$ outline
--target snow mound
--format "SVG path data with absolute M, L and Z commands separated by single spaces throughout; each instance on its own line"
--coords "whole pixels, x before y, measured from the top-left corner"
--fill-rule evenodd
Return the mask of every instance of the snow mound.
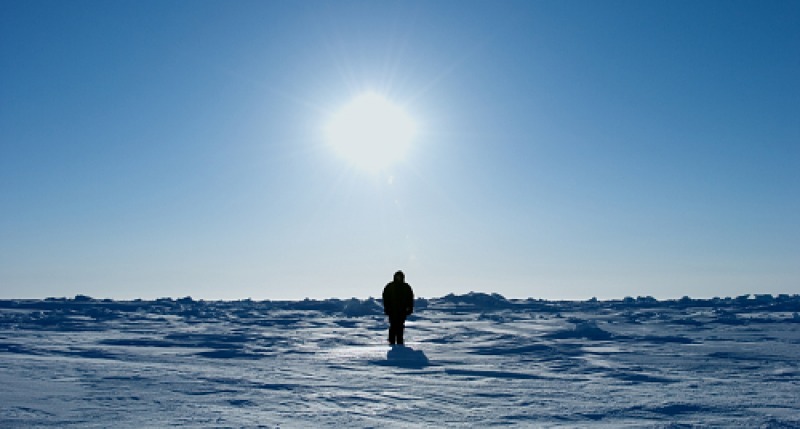
M 614 336 L 613 334 L 599 327 L 595 321 L 577 321 L 573 329 L 568 329 L 556 331 L 545 335 L 546 338 L 555 339 L 583 339 L 599 341 L 611 340 Z
M 349 317 L 359 317 L 373 315 L 379 315 L 383 313 L 382 306 L 373 299 L 361 300 L 354 298 L 345 303 L 342 310 L 343 314 Z

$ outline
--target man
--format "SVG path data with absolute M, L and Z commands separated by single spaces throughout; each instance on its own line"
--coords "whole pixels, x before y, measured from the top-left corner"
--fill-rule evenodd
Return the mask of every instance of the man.
M 392 346 L 396 344 L 400 345 L 404 344 L 403 333 L 404 335 L 404 324 L 407 316 L 413 312 L 414 300 L 414 295 L 412 289 L 409 284 L 405 283 L 405 277 L 403 271 L 397 271 L 394 275 L 394 280 L 385 286 L 382 296 L 383 300 L 384 312 L 389 318 L 389 342 Z

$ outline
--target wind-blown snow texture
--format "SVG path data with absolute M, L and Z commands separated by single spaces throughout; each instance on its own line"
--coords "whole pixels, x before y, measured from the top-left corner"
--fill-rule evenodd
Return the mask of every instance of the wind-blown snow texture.
M 535 300 L 506 300 L 501 295 L 473 294 L 417 301 L 417 310 L 407 323 L 408 348 L 391 348 L 384 343 L 387 325 L 378 301 L 368 299 L 285 302 L 203 302 L 190 299 L 120 302 L 89 299 L 0 300 L 0 427 L 282 427 L 474 427 L 497 426 L 546 427 L 675 427 L 686 426 L 769 428 L 800 427 L 800 296 L 763 296 L 732 299 L 660 301 L 649 298 L 602 302 L 551 302 Z

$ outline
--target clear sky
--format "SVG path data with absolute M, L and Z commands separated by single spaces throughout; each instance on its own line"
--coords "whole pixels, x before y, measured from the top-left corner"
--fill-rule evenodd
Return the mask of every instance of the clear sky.
M 376 297 L 398 268 L 421 297 L 482 290 L 519 298 L 579 299 L 653 295 L 657 298 L 731 296 L 747 293 L 800 293 L 800 1 L 423 1 L 419 2 L 153 1 L 0 1 L 0 298 L 88 295 L 123 299 L 187 296 L 209 299 L 278 299 Z M 326 137 L 326 124 L 350 101 L 364 93 L 379 94 L 413 119 L 417 129 L 404 158 L 376 171 L 358 167 L 335 151 Z

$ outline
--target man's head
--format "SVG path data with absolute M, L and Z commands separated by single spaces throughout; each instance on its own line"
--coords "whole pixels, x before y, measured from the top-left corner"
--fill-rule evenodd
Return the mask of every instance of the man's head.
M 405 279 L 404 273 L 401 271 L 397 271 L 394 275 L 394 281 L 397 282 L 404 282 L 404 277 Z

